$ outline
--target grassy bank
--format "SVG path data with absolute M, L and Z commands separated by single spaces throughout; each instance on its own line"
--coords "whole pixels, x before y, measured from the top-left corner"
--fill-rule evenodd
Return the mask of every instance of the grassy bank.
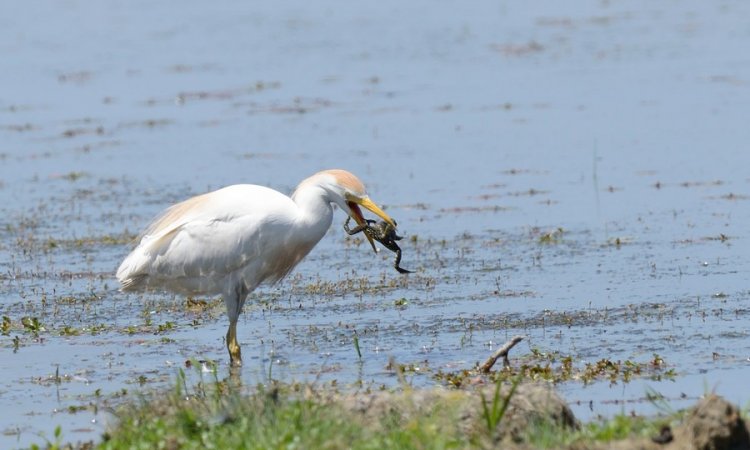
M 658 435 L 661 428 L 680 419 L 679 415 L 655 419 L 625 416 L 583 424 L 577 422 L 565 404 L 546 385 L 502 383 L 473 390 L 442 389 L 385 391 L 344 394 L 311 385 L 277 385 L 242 388 L 230 382 L 217 380 L 189 388 L 181 378 L 172 393 L 142 399 L 119 410 L 117 426 L 107 433 L 97 448 L 110 449 L 244 448 L 251 449 L 303 448 L 341 449 L 402 449 L 508 448 L 598 448 L 597 444 L 634 437 L 644 439 Z

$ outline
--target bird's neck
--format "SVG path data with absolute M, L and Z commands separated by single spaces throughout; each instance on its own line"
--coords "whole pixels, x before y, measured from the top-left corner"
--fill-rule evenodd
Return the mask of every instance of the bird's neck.
M 325 234 L 330 227 L 332 222 L 333 212 L 330 199 L 328 193 L 322 188 L 318 186 L 304 186 L 299 188 L 292 194 L 291 198 L 297 205 L 299 209 L 299 214 L 297 223 L 307 231 L 306 235 L 318 242 Z

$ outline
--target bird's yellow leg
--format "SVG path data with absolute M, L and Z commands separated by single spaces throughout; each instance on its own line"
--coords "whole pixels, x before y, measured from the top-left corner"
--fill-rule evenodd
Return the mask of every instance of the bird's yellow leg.
M 230 321 L 229 328 L 226 337 L 227 347 L 229 352 L 230 358 L 230 364 L 234 366 L 242 366 L 241 351 L 240 346 L 237 340 L 236 329 L 237 321 Z

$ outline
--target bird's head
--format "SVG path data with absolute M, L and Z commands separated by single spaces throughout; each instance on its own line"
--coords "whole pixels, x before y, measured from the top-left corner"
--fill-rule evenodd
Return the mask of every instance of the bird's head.
M 375 214 L 389 224 L 396 228 L 396 222 L 369 198 L 362 182 L 354 175 L 347 171 L 339 169 L 334 169 L 321 172 L 317 175 L 323 175 L 328 181 L 325 187 L 331 195 L 331 200 L 337 204 L 351 217 L 355 220 L 358 225 L 364 225 L 367 224 L 360 208 L 364 208 Z M 376 248 L 372 239 L 369 235 L 366 235 L 368 240 L 374 249 Z

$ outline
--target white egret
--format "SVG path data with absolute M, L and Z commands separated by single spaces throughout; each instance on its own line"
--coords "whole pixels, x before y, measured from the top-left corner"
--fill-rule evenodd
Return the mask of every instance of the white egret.
M 241 365 L 241 352 L 236 332 L 238 318 L 248 294 L 263 282 L 277 282 L 290 272 L 322 238 L 331 225 L 333 214 L 332 204 L 336 204 L 360 225 L 366 224 L 359 206 L 367 209 L 395 227 L 395 222 L 368 197 L 363 182 L 347 171 L 336 169 L 322 171 L 302 181 L 290 197 L 266 187 L 255 185 L 234 185 L 188 199 L 167 209 L 141 234 L 139 243 L 119 266 L 116 275 L 123 291 L 138 291 L 148 289 L 161 289 L 188 295 L 209 295 L 222 294 L 230 318 L 226 341 L 231 363 Z

